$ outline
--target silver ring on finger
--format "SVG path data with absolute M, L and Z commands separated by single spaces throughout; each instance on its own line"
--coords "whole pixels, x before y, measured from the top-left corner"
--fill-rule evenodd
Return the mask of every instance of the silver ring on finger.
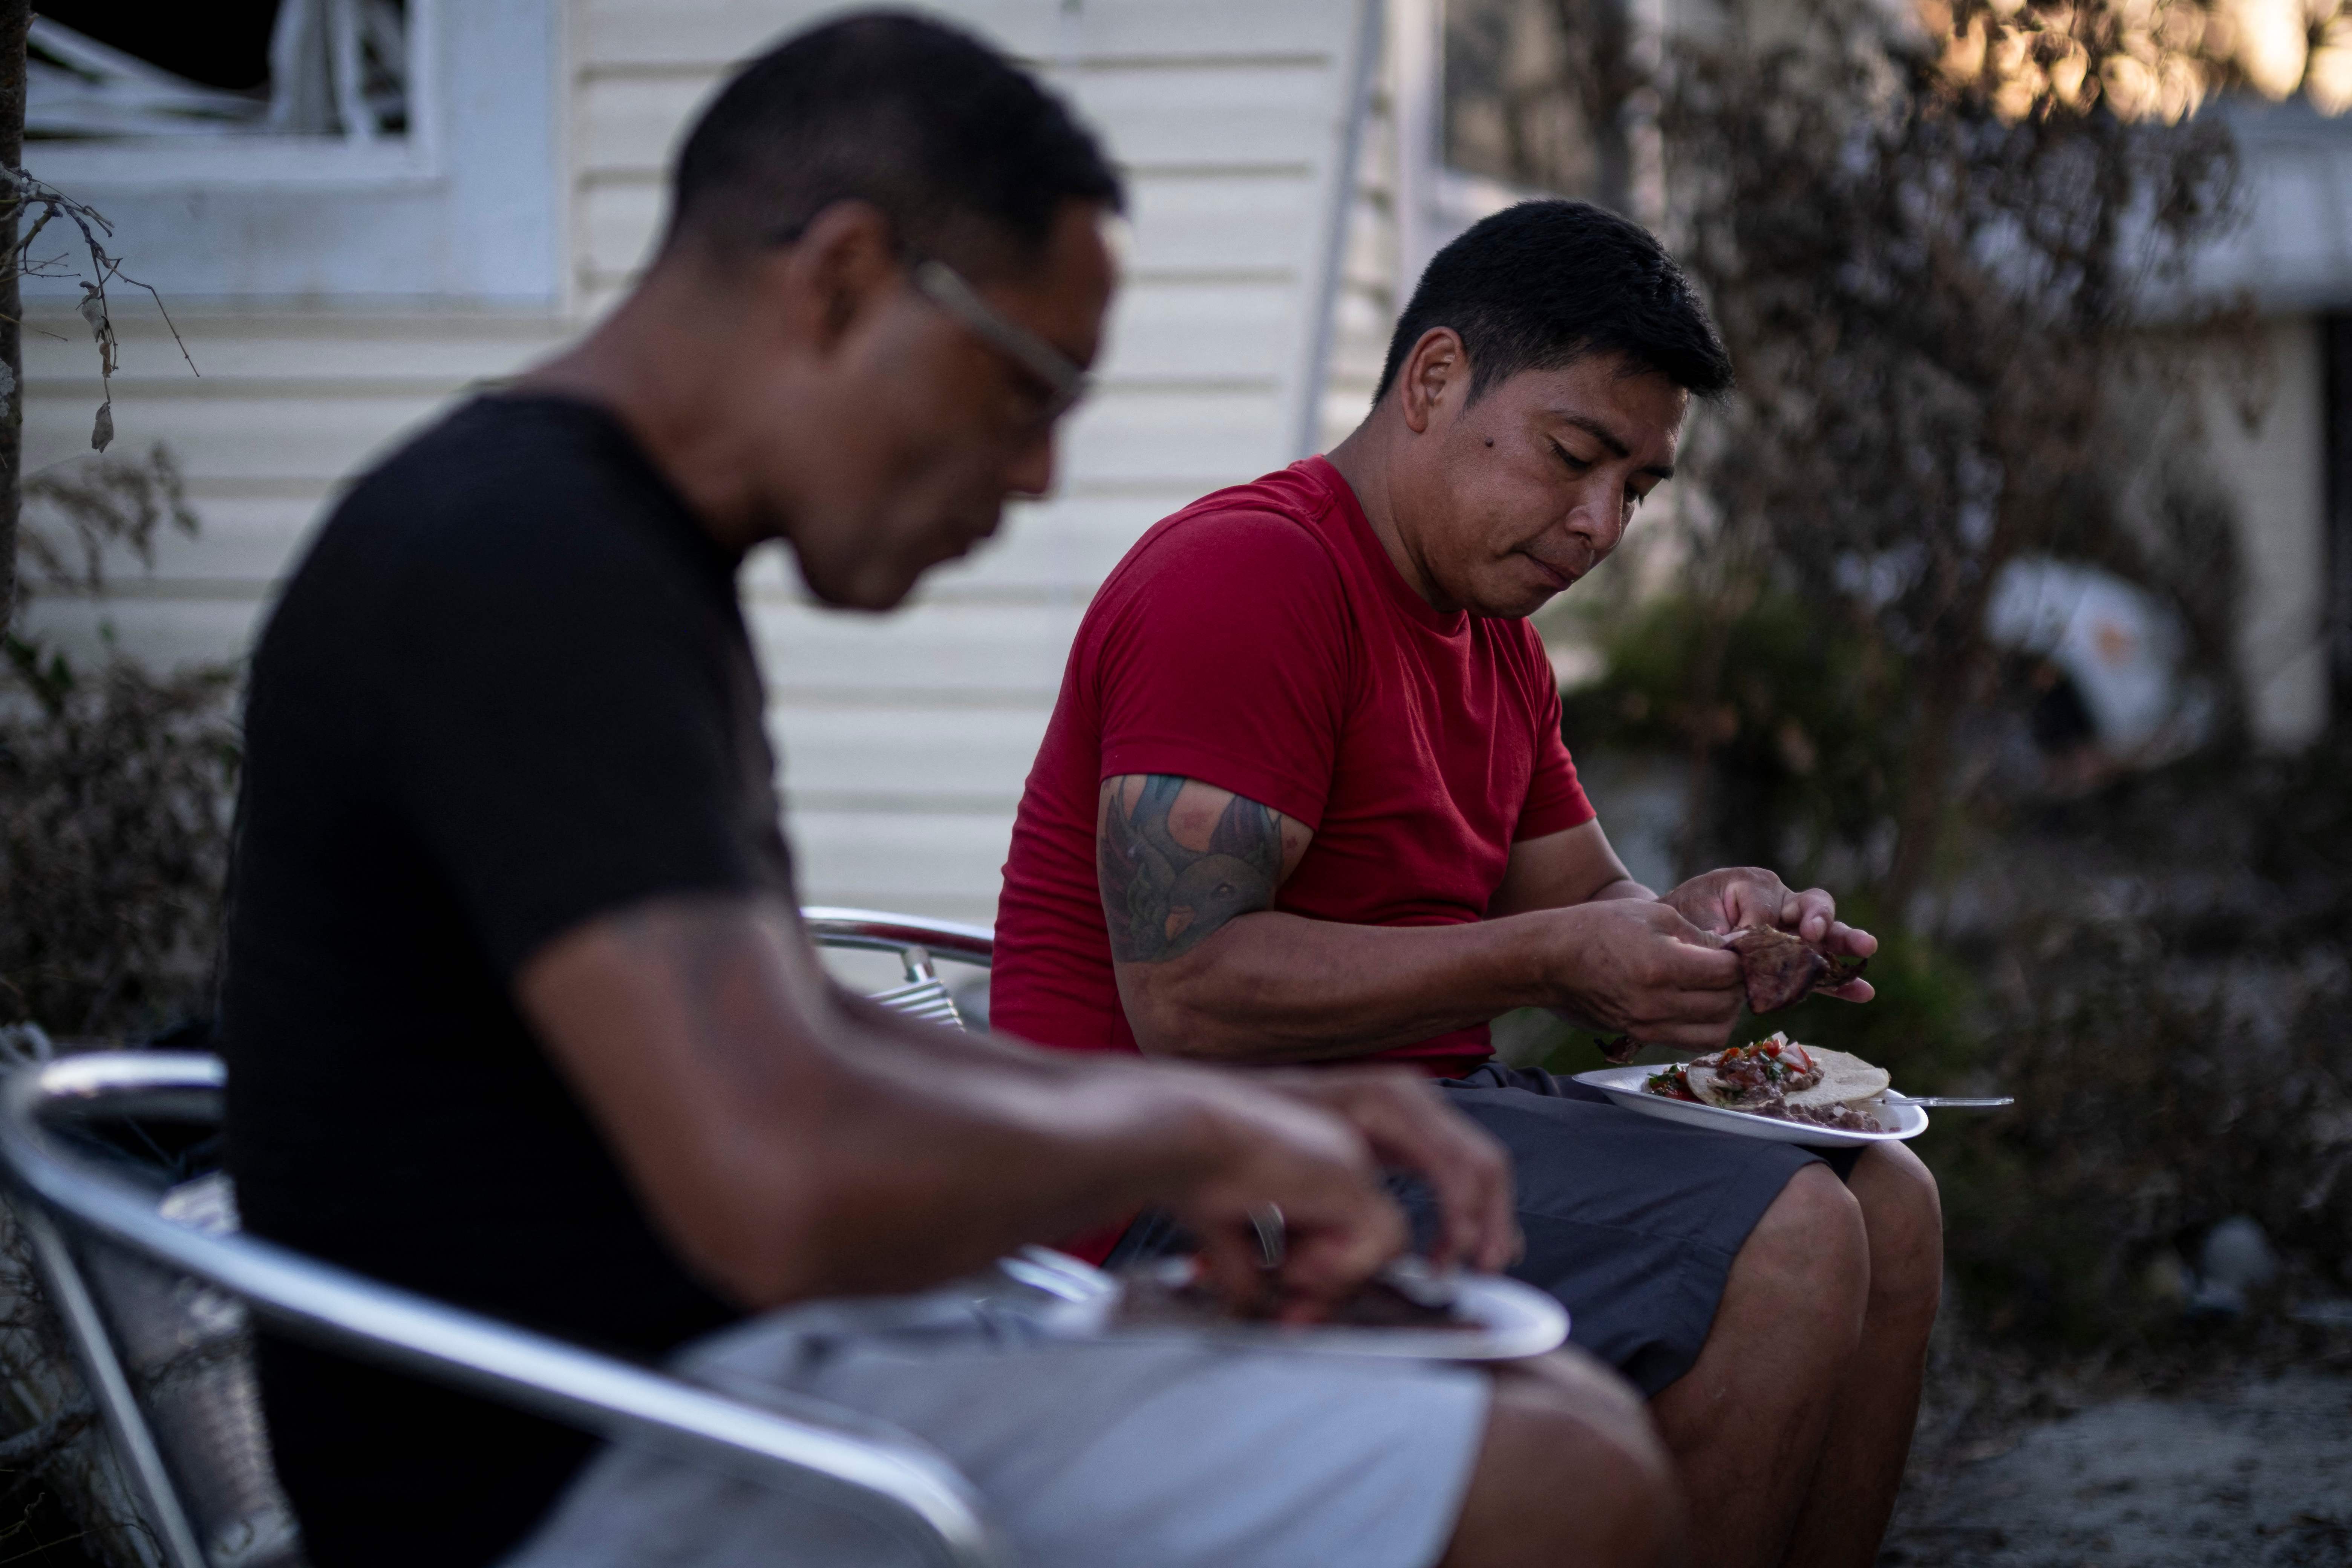
M 1286 1225 L 1283 1212 L 1277 1204 L 1269 1202 L 1252 1207 L 1248 1215 L 1259 1248 L 1261 1268 L 1269 1272 L 1280 1270 L 1286 1258 Z

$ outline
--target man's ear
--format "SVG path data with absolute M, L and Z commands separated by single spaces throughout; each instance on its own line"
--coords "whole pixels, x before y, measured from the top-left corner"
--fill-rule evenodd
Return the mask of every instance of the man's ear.
M 806 226 L 797 240 L 770 259 L 765 284 L 781 295 L 793 333 L 820 353 L 830 353 L 862 318 L 879 306 L 897 288 L 900 268 L 889 224 L 878 208 L 864 201 L 844 200 L 824 208 Z
M 1450 328 L 1435 327 L 1422 334 L 1399 373 L 1403 418 L 1415 434 L 1425 434 L 1439 408 L 1457 404 L 1466 395 L 1470 374 L 1466 353 L 1458 335 Z

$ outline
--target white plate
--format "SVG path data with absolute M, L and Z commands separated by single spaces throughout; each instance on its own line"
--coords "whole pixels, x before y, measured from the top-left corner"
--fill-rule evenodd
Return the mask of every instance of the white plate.
M 1118 1279 L 1066 1255 L 1030 1247 L 997 1265 L 995 1304 L 1039 1319 L 1061 1332 L 1121 1338 L 1178 1339 L 1283 1349 L 1286 1352 L 1421 1360 L 1493 1361 L 1519 1359 L 1553 1351 L 1568 1339 L 1570 1321 L 1566 1309 L 1550 1295 L 1505 1277 L 1465 1273 L 1455 1277 L 1454 1311 L 1475 1326 L 1465 1328 L 1359 1328 L 1244 1321 L 1121 1326 L 1112 1320 L 1122 1287 Z
M 1875 1132 L 1824 1127 L 1644 1093 L 1641 1085 L 1663 1067 L 1630 1065 L 1577 1074 L 1573 1080 L 1601 1091 L 1619 1106 L 1660 1119 L 1759 1139 L 1817 1147 L 1854 1146 L 1914 1138 L 1928 1127 L 1927 1110 L 1915 1105 L 1876 1105 L 1872 1113 L 1890 1130 Z

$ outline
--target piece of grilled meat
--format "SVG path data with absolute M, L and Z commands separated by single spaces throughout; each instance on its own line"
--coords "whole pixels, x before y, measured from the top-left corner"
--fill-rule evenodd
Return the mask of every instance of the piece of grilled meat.
M 1786 1008 L 1815 991 L 1840 986 L 1860 976 L 1867 960 L 1832 955 L 1817 943 L 1777 928 L 1758 926 L 1739 929 L 1725 939 L 1725 947 L 1740 957 L 1747 1000 L 1751 1013 L 1761 1015 Z

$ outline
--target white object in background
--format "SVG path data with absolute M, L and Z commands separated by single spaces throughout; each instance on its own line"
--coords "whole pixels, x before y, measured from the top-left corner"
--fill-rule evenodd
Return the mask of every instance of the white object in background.
M 2251 1296 L 2273 1281 L 2279 1271 L 2278 1259 L 2261 1224 L 2249 1216 L 2236 1215 L 2219 1222 L 2206 1237 L 2189 1303 L 2190 1310 L 2238 1315 L 2246 1310 Z
M 2179 668 L 2187 639 L 2177 614 L 2145 590 L 2095 566 L 2032 556 L 2011 562 L 2001 570 L 1987 605 L 1987 633 L 1995 645 L 2046 658 L 2073 681 L 2105 750 L 2119 758 L 2142 756 L 2177 739 L 2193 741 L 2202 717 L 2185 698 Z

